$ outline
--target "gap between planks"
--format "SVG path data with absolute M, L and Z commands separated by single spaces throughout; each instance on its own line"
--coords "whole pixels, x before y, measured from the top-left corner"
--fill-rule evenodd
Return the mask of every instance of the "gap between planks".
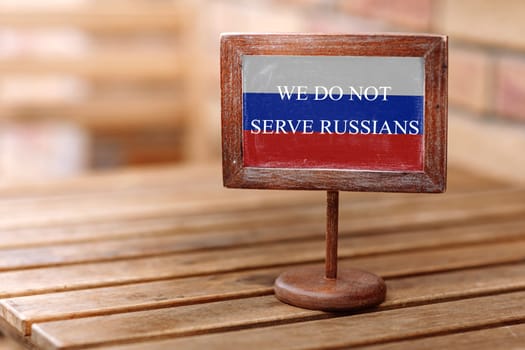
M 185 198 L 165 194 L 159 197 L 139 196 L 133 200 L 122 201 L 108 196 L 79 200 L 73 203 L 69 199 L 58 206 L 45 202 L 37 205 L 31 201 L 26 201 L 20 206 L 0 202 L 0 214 L 3 210 L 7 214 L 0 224 L 0 230 L 7 230 L 68 225 L 87 223 L 100 223 L 119 220 L 151 219 L 157 217 L 180 215 L 193 215 L 199 217 L 204 213 L 225 213 L 238 214 L 249 209 L 254 212 L 266 206 L 272 206 L 277 209 L 300 203 L 323 203 L 320 192 L 306 192 L 292 191 L 283 196 L 281 192 L 268 191 L 255 195 L 250 191 L 235 191 L 226 195 L 225 189 L 212 195 L 208 193 L 196 198 Z M 464 206 L 477 207 L 480 212 L 478 217 L 491 213 L 523 213 L 522 199 L 525 198 L 525 189 L 507 189 L 479 193 L 436 195 L 422 195 L 407 201 L 407 194 L 390 194 L 381 196 L 379 200 L 362 200 L 357 207 L 354 201 L 343 201 L 341 208 L 351 206 L 356 215 L 371 215 L 371 207 L 375 211 L 388 212 L 387 208 L 394 205 L 399 209 L 428 210 L 437 209 L 438 213 L 443 212 L 453 213 L 455 210 L 458 218 L 465 214 Z M 289 210 L 283 210 L 281 214 L 276 210 L 273 216 L 289 215 Z M 497 206 L 487 206 L 486 202 L 495 201 L 501 204 Z M 27 212 L 32 212 L 29 220 Z
M 50 320 L 100 315 L 210 302 L 221 300 L 271 294 L 273 281 L 284 268 L 275 268 L 241 272 L 130 285 L 15 298 L 0 301 L 0 315 L 21 332 L 28 334 L 32 323 Z M 430 255 L 426 260 L 412 260 L 413 256 L 406 257 L 412 261 L 419 261 L 418 266 L 412 269 L 412 274 L 418 276 L 405 278 L 397 277 L 395 273 L 404 267 L 401 261 L 390 261 L 390 270 L 383 268 L 382 276 L 388 279 L 389 290 L 387 300 L 383 307 L 402 306 L 406 304 L 417 304 L 428 302 L 430 292 L 434 293 L 433 298 L 439 300 L 456 298 L 466 295 L 477 295 L 525 288 L 525 265 L 509 266 L 508 265 L 486 268 L 480 272 L 476 269 L 425 276 L 426 271 L 435 271 L 446 266 L 448 256 L 439 257 Z M 344 262 L 340 268 L 349 267 L 350 263 Z M 422 282 L 421 291 L 417 287 L 417 281 Z M 424 295 L 418 298 L 418 292 Z
M 309 314 L 322 312 L 296 308 L 279 302 L 274 297 L 262 297 L 223 302 L 218 302 L 223 307 L 218 310 L 211 305 L 194 305 L 180 308 L 179 312 L 164 309 L 153 311 L 135 319 L 129 314 L 35 324 L 31 338 L 33 343 L 45 349 L 76 349 L 84 347 L 153 340 L 163 337 L 182 337 L 159 343 L 167 348 L 190 349 L 208 348 L 213 344 L 214 349 L 248 348 L 265 349 L 289 349 L 291 344 L 296 348 L 310 349 L 316 345 L 320 348 L 330 348 L 374 344 L 432 335 L 437 335 L 525 321 L 525 310 L 522 303 L 525 291 L 516 292 L 382 311 L 324 318 L 331 316 L 324 313 L 321 320 L 309 320 Z M 281 325 L 285 317 L 292 311 L 295 317 L 288 320 L 296 323 Z M 141 333 L 147 323 L 155 330 L 150 334 Z M 277 343 L 275 339 L 286 339 L 286 342 Z M 243 328 L 249 328 L 235 332 L 226 332 Z M 130 345 L 136 347 L 144 344 Z
M 210 174 L 219 171 L 219 167 L 215 165 L 195 164 L 189 165 L 180 164 L 176 165 L 150 165 L 146 167 L 125 168 L 117 170 L 101 171 L 63 179 L 56 181 L 51 180 L 42 182 L 18 184 L 14 183 L 0 184 L 0 196 L 2 200 L 9 199 L 21 200 L 34 199 L 72 198 L 81 197 L 85 195 L 116 195 L 132 192 L 157 191 L 163 189 L 175 188 L 181 192 L 190 191 L 207 191 L 210 187 L 216 188 L 221 186 L 221 179 L 217 176 L 210 176 Z M 487 181 L 487 186 L 490 186 L 491 181 Z M 500 185 L 495 187 L 504 187 Z
M 275 244 L 271 246 L 242 248 L 229 250 L 227 254 L 220 250 L 188 254 L 155 257 L 116 261 L 12 271 L 0 272 L 0 277 L 4 282 L 0 287 L 0 298 L 25 295 L 130 283 L 184 277 L 268 267 L 287 266 L 312 262 L 320 262 L 324 260 L 323 242 L 299 242 Z M 383 238 L 375 236 L 363 237 L 359 245 L 351 245 L 341 244 L 340 256 L 350 258 L 353 262 L 365 261 L 369 263 L 375 261 L 374 255 L 391 251 L 392 253 L 378 257 L 378 262 L 382 259 L 390 260 L 405 256 L 419 257 L 425 255 L 431 255 L 444 250 L 448 252 L 479 250 L 483 250 L 488 244 L 475 245 L 455 247 L 449 243 L 441 242 L 447 249 L 440 246 L 439 236 L 433 235 L 420 236 L 434 243 L 428 244 L 423 239 L 410 246 L 410 242 L 399 242 L 393 238 L 387 246 L 388 235 Z M 516 251 L 515 247 L 523 247 L 525 241 L 518 240 L 510 244 L 490 239 L 490 247 L 504 251 L 498 256 L 494 256 L 495 261 L 503 262 L 507 259 L 521 258 L 525 252 Z M 476 231 L 469 239 L 467 235 L 466 242 L 476 243 Z M 461 233 L 448 236 L 453 240 L 461 239 Z M 372 272 L 377 268 L 381 269 L 381 263 L 368 267 Z M 411 273 L 409 268 L 405 273 Z M 428 250 L 421 250 L 426 246 Z M 414 234 L 413 239 L 418 237 Z
M 286 201 L 277 206 L 261 199 L 252 210 L 247 210 L 246 205 L 241 212 L 235 210 L 225 213 L 200 212 L 196 215 L 172 215 L 155 219 L 151 218 L 134 219 L 127 221 L 116 218 L 106 222 L 79 222 L 75 225 L 35 227 L 0 229 L 3 239 L 0 246 L 4 248 L 92 241 L 100 241 L 149 235 L 154 236 L 212 231 L 233 229 L 238 230 L 248 227 L 252 229 L 263 229 L 269 225 L 275 228 L 284 225 L 293 225 L 297 222 L 318 225 L 324 224 L 324 208 L 320 205 L 304 206 L 304 198 L 301 206 L 283 209 L 282 205 L 288 206 L 300 198 L 291 196 L 290 202 Z M 373 232 L 379 230 L 402 228 L 408 229 L 425 225 L 440 226 L 444 221 L 450 224 L 462 224 L 470 220 L 483 220 L 505 216 L 521 215 L 525 213 L 524 201 L 525 191 L 521 197 L 514 192 L 504 192 L 495 197 L 496 193 L 492 193 L 481 196 L 463 195 L 444 197 L 438 201 L 431 197 L 423 197 L 417 200 L 409 201 L 401 199 L 361 202 L 356 206 L 354 202 L 341 205 L 341 231 L 362 232 Z M 487 200 L 497 200 L 506 204 L 497 206 L 486 206 Z M 265 204 L 269 206 L 261 211 L 261 206 Z M 374 220 L 377 214 L 383 220 Z
M 217 251 L 224 252 L 224 248 L 235 255 L 235 250 L 250 249 L 255 246 L 262 251 L 272 249 L 274 245 L 293 245 L 305 250 L 316 250 L 313 246 L 324 244 L 322 227 L 310 227 L 307 223 L 299 226 L 290 227 L 283 233 L 281 227 L 254 229 L 251 233 L 237 230 L 230 232 L 201 233 L 197 235 L 173 235 L 117 240 L 93 243 L 82 243 L 31 248 L 9 249 L 0 250 L 0 271 L 10 271 L 14 270 L 122 260 L 176 254 L 212 254 Z M 525 219 L 509 220 L 506 216 L 504 220 L 468 226 L 453 226 L 414 231 L 398 233 L 363 235 L 341 232 L 341 257 L 357 256 L 450 246 L 525 238 Z
M 34 183 L 0 185 L 0 198 L 5 199 L 31 199 L 65 197 L 72 198 L 88 195 L 118 195 L 122 193 L 134 192 L 155 191 L 173 188 L 181 192 L 194 191 L 199 192 L 222 187 L 221 164 L 193 164 L 159 165 L 145 167 L 120 169 L 115 171 L 98 172 L 60 180 Z M 478 173 L 474 173 L 457 165 L 451 165 L 448 170 L 448 192 L 477 191 L 500 189 L 512 186 L 508 182 L 484 176 Z M 350 196 L 360 196 L 360 193 L 354 193 Z
M 98 339 L 104 334 L 114 337 L 122 336 L 120 324 L 142 324 L 139 329 L 132 330 L 136 335 L 147 333 L 152 337 L 161 328 L 176 335 L 184 335 L 179 328 L 184 326 L 183 318 L 196 309 L 207 311 L 195 317 L 204 323 L 226 312 L 222 307 L 234 305 L 236 309 L 249 311 L 249 315 L 245 315 L 244 326 L 250 326 L 251 317 L 259 320 L 264 314 L 267 318 L 266 322 L 290 322 L 299 320 L 329 317 L 333 316 L 322 312 L 289 307 L 279 302 L 272 296 L 258 298 L 266 303 L 262 311 L 255 302 L 251 307 L 251 299 L 215 302 L 220 299 L 245 298 L 259 294 L 272 294 L 273 275 L 269 274 L 268 278 L 256 278 L 251 281 L 249 275 L 244 277 L 248 285 L 238 281 L 242 275 L 228 284 L 227 280 L 220 286 L 224 289 L 212 291 L 216 295 L 207 295 L 206 284 L 194 286 L 194 288 L 204 288 L 202 294 L 195 297 L 181 298 L 181 287 L 177 288 L 176 284 L 156 286 L 150 286 L 155 292 L 149 291 L 151 301 L 161 296 L 172 300 L 172 304 L 158 302 L 157 308 L 164 306 L 169 308 L 152 311 L 156 305 L 151 305 L 147 311 L 127 313 L 131 312 L 134 304 L 130 301 L 119 310 L 122 314 L 109 319 L 105 317 L 92 317 L 79 322 L 83 326 L 75 326 L 73 322 L 67 321 L 60 323 L 65 327 L 60 332 L 72 332 L 68 328 L 91 329 L 98 334 Z M 479 296 L 516 291 L 525 289 L 525 264 L 514 266 L 502 266 L 473 270 L 451 272 L 404 278 L 387 279 L 388 293 L 387 300 L 376 310 L 381 310 L 440 302 Z M 63 305 L 57 303 L 60 296 L 51 297 L 51 304 L 47 303 L 46 310 L 42 310 L 45 300 L 41 298 L 12 299 L 2 304 L 8 309 L 9 318 L 25 335 L 29 334 L 32 324 L 54 320 L 88 317 L 96 306 L 91 303 L 92 310 L 83 313 L 77 306 L 70 307 L 68 312 L 69 302 L 83 300 L 78 295 L 68 299 L 62 299 Z M 86 293 L 84 297 L 90 299 L 103 297 L 93 290 L 90 295 Z M 205 306 L 182 306 L 189 304 L 211 302 Z M 98 311 L 102 315 L 110 315 L 117 310 Z M 120 300 L 116 298 L 107 302 L 117 304 Z M 165 323 L 171 321 L 171 330 Z M 56 310 L 62 308 L 62 315 Z M 149 294 L 144 289 L 140 293 Z M 179 307 L 173 308 L 179 301 Z M 185 326 L 192 326 L 189 321 Z M 125 294 L 119 296 L 125 298 Z
M 203 193 L 197 196 L 193 195 L 182 196 L 165 193 L 158 195 L 136 195 L 133 199 L 123 200 L 109 196 L 100 196 L 93 198 L 81 198 L 76 201 L 67 200 L 57 204 L 52 201 L 42 201 L 38 203 L 30 200 L 17 204 L 0 201 L 0 215 L 6 215 L 0 224 L 1 230 L 69 225 L 77 223 L 95 223 L 122 220 L 150 219 L 157 217 L 179 215 L 200 215 L 204 213 L 212 213 L 216 214 L 246 210 L 259 210 L 269 204 L 281 208 L 295 203 L 299 200 L 308 201 L 308 197 L 319 196 L 321 193 L 297 194 L 280 199 L 279 194 L 272 192 L 266 195 L 255 196 L 247 194 L 241 195 L 242 191 L 227 196 L 221 191 Z

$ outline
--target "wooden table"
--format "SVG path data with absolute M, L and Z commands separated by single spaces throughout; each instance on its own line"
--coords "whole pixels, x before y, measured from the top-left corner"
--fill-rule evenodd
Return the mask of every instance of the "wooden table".
M 227 190 L 221 187 L 219 165 L 194 167 L 169 167 L 89 176 L 59 183 L 0 189 L 0 327 L 5 334 L 26 346 L 47 349 L 77 349 L 90 347 L 124 349 L 328 349 L 352 347 L 363 349 L 525 349 L 525 189 L 487 179 L 453 167 L 449 172 L 449 192 L 443 195 L 344 193 L 341 198 L 339 264 L 365 269 L 385 277 L 388 288 L 387 300 L 376 309 L 344 314 L 333 314 L 296 308 L 276 301 L 272 289 L 273 279 L 286 267 L 305 264 L 322 264 L 324 257 L 325 192 Z

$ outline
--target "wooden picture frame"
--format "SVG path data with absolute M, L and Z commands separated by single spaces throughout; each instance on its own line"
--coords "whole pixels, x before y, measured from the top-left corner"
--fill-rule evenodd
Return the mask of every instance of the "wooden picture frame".
M 224 186 L 234 188 L 314 190 L 340 191 L 409 192 L 444 192 L 446 187 L 447 101 L 447 80 L 448 50 L 447 37 L 439 35 L 392 35 L 388 34 L 368 35 L 324 34 L 222 34 L 221 39 L 221 88 L 222 122 L 223 172 Z M 387 57 L 421 57 L 424 63 L 424 124 L 422 168 L 415 171 L 399 170 L 376 170 L 358 169 L 262 167 L 245 166 L 243 156 L 243 57 L 252 55 L 285 56 L 354 56 Z

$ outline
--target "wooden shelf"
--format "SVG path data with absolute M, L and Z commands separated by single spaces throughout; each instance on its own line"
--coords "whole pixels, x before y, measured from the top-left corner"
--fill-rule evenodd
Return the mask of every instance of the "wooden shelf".
M 0 78 L 6 83 L 3 95 L 0 99 L 0 123 L 7 120 L 18 123 L 46 121 L 75 123 L 87 130 L 94 141 L 102 135 L 109 140 L 99 148 L 93 142 L 91 152 L 117 152 L 116 158 L 120 157 L 132 163 L 144 163 L 158 161 L 178 161 L 185 147 L 188 117 L 196 121 L 200 106 L 190 96 L 195 94 L 195 76 L 200 68 L 197 61 L 191 56 L 193 43 L 196 39 L 193 28 L 197 13 L 194 1 L 154 0 L 89 0 L 67 3 L 60 6 L 44 3 L 0 3 L 0 24 L 11 33 L 15 45 L 0 60 Z M 100 148 L 108 144 L 107 150 Z
M 4 76 L 8 74 L 29 74 L 33 75 L 42 74 L 48 75 L 53 74 L 69 74 L 96 81 L 116 81 L 114 80 L 137 82 L 160 81 L 168 81 L 180 79 L 183 73 L 184 61 L 179 54 L 174 52 L 154 53 L 145 53 L 128 51 L 85 55 L 79 58 L 66 58 L 40 59 L 36 58 L 16 59 L 6 59 L 0 60 L 0 74 Z
M 4 120 L 53 119 L 69 120 L 78 123 L 91 129 L 132 129 L 146 127 L 165 127 L 173 128 L 180 127 L 184 106 L 182 101 L 174 97 L 148 97 L 138 97 L 99 99 L 94 99 L 83 102 L 67 104 L 41 104 L 12 106 L 0 105 L 0 114 Z
M 62 27 L 67 26 L 89 31 L 117 33 L 133 33 L 149 31 L 178 32 L 188 25 L 191 17 L 188 8 L 179 4 L 156 4 L 152 2 L 147 4 L 133 4 L 133 3 L 104 6 L 93 4 L 89 4 L 66 8 L 48 9 L 41 9 L 37 7 L 33 9 L 5 7 L 0 6 L 0 22 L 3 26 L 20 27 Z

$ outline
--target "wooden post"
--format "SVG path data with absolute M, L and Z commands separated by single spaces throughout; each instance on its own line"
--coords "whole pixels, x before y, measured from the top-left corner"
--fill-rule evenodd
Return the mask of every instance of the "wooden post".
M 326 243 L 325 278 L 330 279 L 337 279 L 338 242 L 338 223 L 339 201 L 339 191 L 327 191 L 327 211 L 326 234 Z
M 276 279 L 274 288 L 277 299 L 296 306 L 312 309 L 330 311 L 339 311 L 364 308 L 376 305 L 384 301 L 386 294 L 386 286 L 383 280 L 375 275 L 361 270 L 348 268 L 342 269 L 338 274 L 338 235 L 339 191 L 327 191 L 326 254 L 325 266 L 301 266 L 285 271 Z

